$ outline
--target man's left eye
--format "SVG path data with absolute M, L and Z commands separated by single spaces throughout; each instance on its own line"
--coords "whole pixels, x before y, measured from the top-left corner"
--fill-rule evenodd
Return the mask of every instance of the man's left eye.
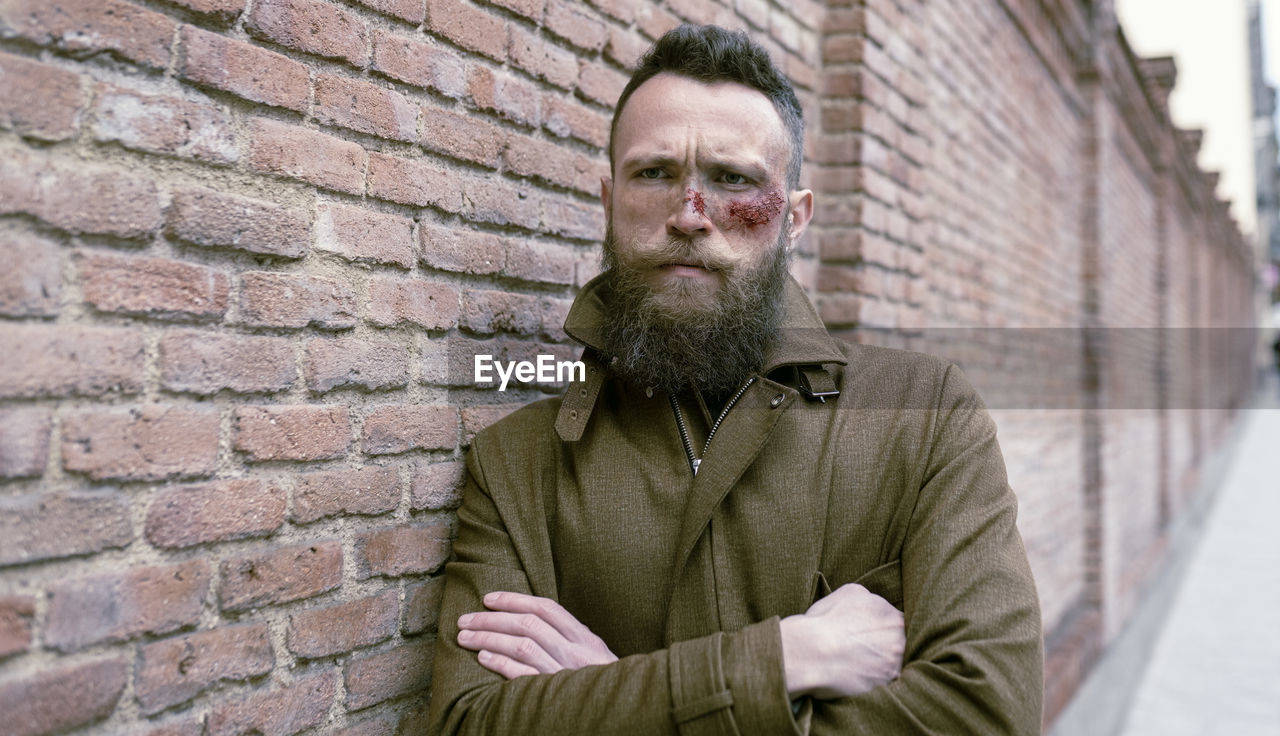
M 720 178 L 723 183 L 731 185 L 740 185 L 748 183 L 748 179 L 740 174 L 729 172 L 724 172 Z

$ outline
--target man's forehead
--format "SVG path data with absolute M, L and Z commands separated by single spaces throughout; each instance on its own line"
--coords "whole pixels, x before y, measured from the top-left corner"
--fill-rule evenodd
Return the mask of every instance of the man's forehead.
M 771 164 L 780 155 L 784 166 L 788 151 L 785 128 L 771 101 L 759 91 L 735 82 L 707 83 L 669 73 L 661 73 L 639 85 L 626 103 L 619 117 L 615 150 L 621 162 L 634 155 L 675 154 L 692 136 L 710 153 L 731 156 L 765 157 Z

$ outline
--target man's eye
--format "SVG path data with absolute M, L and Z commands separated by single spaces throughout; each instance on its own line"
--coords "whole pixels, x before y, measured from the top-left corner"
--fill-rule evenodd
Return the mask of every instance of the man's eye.
M 641 178 L 650 179 L 659 179 L 666 175 L 662 168 L 655 167 L 649 167 L 638 172 L 638 174 Z
M 748 183 L 747 178 L 740 174 L 730 172 L 726 172 L 721 175 L 721 181 L 726 184 L 733 185 L 739 185 Z

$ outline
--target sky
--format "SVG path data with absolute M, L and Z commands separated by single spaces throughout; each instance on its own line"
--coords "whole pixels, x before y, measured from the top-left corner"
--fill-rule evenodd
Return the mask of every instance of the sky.
M 1256 233 L 1256 212 L 1252 144 L 1252 110 L 1249 75 L 1248 34 L 1248 0 L 1116 0 L 1116 11 L 1129 43 L 1140 57 L 1174 55 L 1178 66 L 1178 80 L 1170 100 L 1170 113 L 1174 123 L 1183 128 L 1201 128 L 1206 131 L 1200 159 L 1202 169 L 1222 172 L 1218 195 L 1232 201 L 1232 213 L 1245 233 Z M 1280 80 L 1280 0 L 1262 0 L 1264 27 L 1264 55 L 1271 83 Z

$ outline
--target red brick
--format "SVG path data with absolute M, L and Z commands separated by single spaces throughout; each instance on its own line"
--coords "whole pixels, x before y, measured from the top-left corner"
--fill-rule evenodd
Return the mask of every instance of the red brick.
M 27 596 L 0 596 L 0 659 L 29 650 L 31 641 L 31 624 L 35 614 L 35 598 Z
M 500 128 L 482 120 L 474 115 L 464 115 L 432 106 L 422 107 L 423 121 L 421 143 L 424 147 L 452 157 L 481 164 L 490 168 L 496 168 L 499 158 L 506 144 L 506 133 Z
M 184 7 L 221 24 L 228 24 L 236 18 L 244 9 L 247 0 L 166 0 L 167 2 Z
M 338 388 L 359 387 L 368 390 L 376 390 L 403 387 L 408 384 L 410 356 L 407 348 L 394 342 L 345 337 L 314 339 L 307 342 L 303 369 L 309 390 L 323 392 Z
M 72 395 L 95 396 L 112 392 L 131 393 L 142 391 L 145 356 L 141 333 L 131 329 L 105 328 L 58 327 L 39 325 L 0 324 L 0 354 L 7 356 L 0 370 L 0 396 L 8 398 L 29 398 Z
M 182 56 L 177 73 L 192 82 L 225 91 L 247 100 L 301 112 L 306 111 L 309 95 L 309 73 L 305 66 L 278 53 L 184 24 L 181 30 Z
M 341 329 L 355 326 L 355 295 L 348 285 L 338 280 L 294 274 L 263 272 L 248 272 L 241 275 L 239 318 L 243 324 L 266 326 L 300 328 L 310 325 L 330 329 Z
M 335 672 L 329 671 L 296 680 L 288 685 L 255 692 L 249 695 L 217 704 L 211 709 L 208 719 L 208 736 L 289 736 L 325 722 L 330 705 L 334 698 L 337 677 Z
M 394 454 L 416 449 L 453 449 L 457 444 L 457 411 L 453 406 L 423 405 L 414 404 L 401 406 L 383 406 L 375 408 L 366 416 L 363 427 L 363 448 L 366 453 L 374 455 Z
M 505 262 L 506 244 L 501 237 L 492 234 L 457 228 L 430 224 L 424 221 L 420 226 L 419 233 L 421 241 L 421 259 L 424 265 L 440 270 L 474 274 L 494 274 L 500 272 Z
M 628 80 L 626 76 L 612 69 L 599 65 L 581 62 L 578 84 L 579 92 L 587 99 L 611 108 L 615 105 Z
M 614 28 L 609 28 L 609 40 L 605 48 L 605 56 L 615 63 L 627 69 L 632 69 L 650 46 L 649 42 L 635 32 Z
M 557 186 L 576 190 L 589 196 L 597 196 L 600 191 L 600 180 L 609 174 L 608 166 L 602 161 L 596 161 L 566 147 L 514 133 L 509 140 L 505 160 L 510 171 L 521 176 L 537 178 Z
M 57 316 L 61 296 L 61 264 L 60 245 L 55 241 L 37 233 L 27 231 L 10 222 L 0 225 L 0 246 L 9 262 L 7 268 L 0 272 L 0 314 L 17 317 L 36 316 Z
M 145 526 L 145 536 L 154 546 L 165 548 L 180 548 L 213 541 L 222 541 L 269 535 L 283 524 L 286 501 L 284 492 L 275 484 L 253 479 L 232 479 L 165 489 L 157 494 L 148 511 Z
M 586 204 L 579 201 L 559 198 L 547 198 L 546 203 L 546 218 L 550 232 L 568 238 L 596 243 L 603 237 L 605 230 L 605 218 L 603 209 L 598 203 Z
M 469 444 L 476 434 L 489 425 L 494 423 L 519 408 L 519 404 L 510 403 L 495 405 L 477 405 L 462 407 L 461 412 L 464 444 Z
M 588 0 L 589 4 L 626 25 L 630 25 L 636 19 L 636 6 L 632 0 Z
M 80 116 L 83 98 L 80 79 L 74 73 L 5 53 L 0 53 L 0 127 L 11 129 L 24 136 L 50 141 L 64 140 L 74 135 Z
M 315 81 L 313 115 L 321 123 L 338 126 L 388 139 L 410 142 L 417 141 L 417 107 L 400 94 L 366 81 L 318 73 Z
M 465 216 L 470 220 L 498 225 L 516 225 L 530 230 L 537 229 L 541 220 L 541 198 L 536 196 L 532 187 L 519 183 L 478 176 L 468 178 L 463 185 L 466 208 Z
M 231 164 L 239 160 L 240 155 L 229 116 L 220 109 L 175 98 L 144 94 L 107 84 L 99 84 L 96 89 L 95 136 L 98 141 L 115 141 L 127 148 L 153 153 L 169 154 L 211 163 Z
M 316 228 L 316 247 L 320 250 L 337 253 L 352 261 L 397 265 L 406 269 L 411 268 L 415 262 L 413 220 L 405 217 L 375 212 L 367 209 L 336 204 L 323 204 L 319 206 Z
M 482 110 L 489 111 L 516 123 L 531 127 L 538 127 L 541 119 L 541 95 L 536 84 L 515 77 L 506 72 L 496 72 L 484 66 L 474 66 L 469 70 L 467 78 L 468 90 L 476 106 Z
M 547 0 L 493 0 L 493 4 L 508 9 L 533 21 L 536 23 L 541 21 Z
M 362 709 L 395 697 L 411 693 L 426 692 L 430 681 L 434 642 L 429 640 L 407 644 L 382 652 L 353 659 L 345 668 L 346 707 L 351 710 Z
M 382 717 L 368 720 L 335 732 L 334 736 L 394 736 L 397 732 L 397 722 L 400 720 L 389 717 Z M 426 727 L 424 723 L 421 730 L 406 730 L 405 733 L 425 732 Z
M 465 290 L 462 295 L 459 324 L 463 328 L 479 334 L 492 334 L 496 332 L 511 332 L 528 335 L 536 334 L 539 327 L 538 299 L 534 296 L 495 290 Z
M 421 24 L 425 20 L 424 3 L 420 0 L 356 0 L 361 4 L 415 25 Z
M 637 28 L 647 36 L 655 40 L 667 32 L 680 25 L 680 20 L 669 12 L 656 6 L 643 5 L 636 8 L 635 14 Z
M 286 47 L 328 58 L 342 59 L 357 67 L 366 65 L 366 45 L 367 29 L 365 23 L 354 14 L 322 0 L 257 0 L 245 22 L 246 29 L 257 37 L 272 41 Z
M 357 144 L 293 125 L 265 119 L 255 119 L 250 126 L 251 145 L 250 164 L 260 171 L 297 179 L 322 187 L 351 194 L 362 194 L 364 181 L 365 150 Z
M 275 662 L 265 622 L 220 628 L 171 638 L 142 646 L 134 684 L 135 694 L 143 712 L 149 714 L 186 701 L 218 682 L 229 680 L 242 680 L 269 672 Z
M 128 257 L 93 251 L 80 251 L 75 257 L 85 301 L 100 311 L 135 314 L 161 318 L 220 318 L 227 310 L 229 281 L 225 274 L 212 268 L 158 258 Z
M 510 28 L 510 55 L 512 64 L 534 76 L 538 77 L 564 89 L 572 89 L 578 75 L 577 57 L 570 51 L 559 47 L 513 24 Z
M 449 461 L 421 465 L 417 467 L 412 477 L 410 503 L 414 510 L 428 509 L 433 510 L 457 508 L 460 504 L 465 468 L 461 461 Z
M 547 93 L 543 99 L 543 108 L 545 115 L 543 123 L 546 130 L 554 135 L 564 138 L 573 138 L 601 148 L 607 147 L 609 132 L 609 121 L 608 117 L 577 102 Z
M 467 94 L 465 64 L 461 57 L 453 52 L 419 41 L 398 36 L 375 28 L 373 40 L 373 69 L 387 77 L 416 86 L 432 90 L 452 99 L 462 99 Z
M 115 708 L 127 682 L 128 670 L 126 659 L 118 657 L 98 659 L 80 663 L 51 667 L 26 676 L 13 676 L 0 683 L 0 713 L 4 714 L 6 736 L 41 736 L 87 725 L 106 718 Z
M 197 332 L 179 332 L 163 335 L 159 345 L 160 381 L 165 390 L 206 395 L 228 390 L 239 393 L 272 392 L 284 390 L 292 386 L 296 377 L 293 348 L 286 338 L 212 334 Z
M 367 318 L 372 324 L 382 327 L 393 327 L 405 324 L 411 324 L 429 330 L 446 330 L 457 324 L 459 298 L 458 293 L 452 287 L 418 279 L 408 279 L 389 277 L 372 277 L 368 283 L 369 308 Z
M 506 35 L 504 23 L 501 19 L 461 0 L 427 0 L 426 30 L 441 35 L 464 49 L 480 53 L 502 63 L 506 57 Z
M 393 510 L 398 504 L 400 497 L 400 478 L 396 468 L 372 466 L 353 470 L 322 471 L 297 476 L 293 497 L 292 518 L 295 523 L 308 523 L 325 517 L 343 514 L 377 515 Z
M 176 24 L 164 15 L 121 0 L 10 0 L 0 6 L 0 27 L 7 27 L 14 34 L 40 45 L 49 45 L 75 53 L 109 51 L 127 60 L 160 69 L 167 66 Z
M 454 173 L 426 160 L 415 159 L 411 160 L 378 153 L 371 153 L 369 157 L 368 178 L 369 195 L 394 202 L 422 207 L 432 206 L 450 213 L 457 213 L 462 207 L 462 186 Z
M 47 463 L 52 423 L 50 411 L 44 408 L 16 407 L 0 408 L 0 478 L 38 477 L 43 474 Z
M 210 568 L 204 560 L 193 560 L 179 564 L 138 567 L 122 572 L 58 582 L 50 586 L 47 592 L 49 604 L 43 638 L 45 645 L 64 651 L 73 651 L 98 642 L 123 640 L 142 634 L 161 634 L 198 623 L 210 583 Z
M 570 44 L 588 52 L 598 52 L 603 48 L 608 38 L 608 28 L 582 5 L 564 0 L 549 0 L 544 24 L 547 30 Z
M 352 440 L 352 432 L 347 410 L 344 406 L 250 406 L 237 409 L 235 449 L 247 453 L 251 461 L 290 460 L 314 460 L 335 458 L 345 454 Z
M 219 413 L 213 408 L 184 409 L 152 404 L 127 410 L 84 411 L 65 417 L 62 429 L 62 451 L 64 468 L 70 471 L 84 473 L 94 479 L 155 480 L 176 477 L 209 475 L 215 470 L 218 449 Z
M 668 5 L 674 13 L 690 23 L 699 24 L 713 23 L 715 19 L 715 4 L 700 2 L 696 0 L 669 0 Z
M 405 599 L 404 634 L 415 634 L 437 630 L 444 583 L 444 576 L 438 576 L 422 583 L 406 586 Z
M 221 585 L 219 594 L 221 609 L 225 611 L 238 611 L 309 598 L 341 586 L 343 556 L 341 543 L 337 541 L 307 543 L 273 550 L 262 554 L 235 558 L 223 562 L 220 568 Z
M 168 215 L 167 233 L 172 237 L 201 246 L 226 247 L 254 253 L 292 258 L 304 257 L 309 250 L 310 226 L 308 216 L 273 203 L 199 187 L 189 187 L 175 191 Z
M 433 572 L 443 565 L 451 550 L 450 528 L 443 521 L 423 526 L 409 525 L 388 528 L 359 534 L 356 539 L 357 575 L 362 579 L 374 576 L 396 576 Z
M 0 160 L 0 214 L 19 213 L 29 214 L 69 232 L 112 235 L 124 238 L 140 238 L 152 235 L 163 221 L 158 191 L 152 181 L 109 168 L 51 161 L 46 156 L 25 152 L 7 152 Z
M 146 726 L 133 732 L 131 736 L 204 736 L 204 726 L 202 718 L 188 713 L 185 717 L 181 715 L 166 721 L 162 720 L 148 721 Z
M 569 338 L 562 328 L 567 318 L 572 303 L 572 299 L 560 299 L 552 297 L 544 297 L 539 300 L 539 318 L 541 326 L 539 334 L 548 339 L 559 342 L 568 342 Z
M 324 657 L 348 652 L 386 640 L 396 632 L 399 608 L 399 593 L 395 590 L 387 590 L 376 595 L 342 604 L 302 612 L 291 616 L 287 633 L 287 646 L 296 656 L 306 658 Z
M 105 549 L 123 547 L 133 539 L 128 500 L 120 493 L 94 493 L 55 495 L 43 492 L 33 495 L 0 498 L 0 565 L 10 565 L 98 552 Z

